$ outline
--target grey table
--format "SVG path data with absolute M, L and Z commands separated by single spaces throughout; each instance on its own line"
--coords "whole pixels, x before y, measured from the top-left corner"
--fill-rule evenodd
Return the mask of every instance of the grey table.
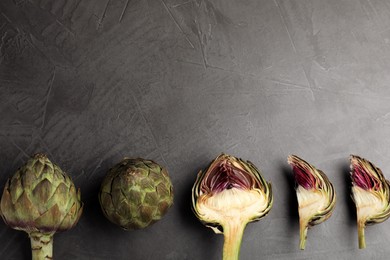
M 274 205 L 269 215 L 261 221 L 247 225 L 241 250 L 241 259 L 386 259 L 390 253 L 390 221 L 366 229 L 367 249 L 358 251 L 355 208 L 349 194 L 348 154 L 357 154 L 372 160 L 390 179 L 390 3 L 385 0 L 153 0 L 51 1 L 1 0 L 0 5 L 0 186 L 35 152 L 44 152 L 71 175 L 77 187 L 81 188 L 86 210 L 76 228 L 55 236 L 54 259 L 221 259 L 223 239 L 202 225 L 193 215 L 190 208 L 191 188 L 197 173 L 222 151 L 252 161 L 261 169 L 266 179 L 272 182 L 274 190 Z M 167 167 L 175 188 L 175 204 L 163 220 L 144 230 L 126 232 L 107 221 L 102 215 L 97 197 L 100 182 L 109 168 L 125 156 L 150 158 Z M 338 198 L 335 212 L 328 221 L 309 230 L 306 251 L 298 250 L 299 237 L 297 205 L 291 171 L 286 162 L 287 155 L 293 153 L 299 155 L 323 170 L 334 184 Z M 30 259 L 29 240 L 23 232 L 15 231 L 0 223 L 0 259 Z

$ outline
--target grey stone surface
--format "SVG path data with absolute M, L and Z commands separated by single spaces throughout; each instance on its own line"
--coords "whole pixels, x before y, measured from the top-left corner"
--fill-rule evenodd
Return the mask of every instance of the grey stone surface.
M 55 236 L 54 259 L 221 259 L 223 238 L 201 225 L 190 210 L 191 187 L 198 172 L 222 151 L 249 160 L 258 166 L 274 188 L 274 207 L 265 219 L 247 226 L 241 249 L 241 259 L 386 259 L 390 253 L 390 221 L 366 229 L 367 249 L 358 251 L 354 207 L 349 195 L 348 156 L 352 153 L 371 159 L 390 179 L 390 3 L 386 0 L 147 0 L 67 0 L 51 1 L 1 0 L 0 8 L 0 183 L 2 187 L 9 176 L 34 152 L 45 152 L 71 176 L 81 189 L 85 212 L 76 228 Z M 97 198 L 100 183 L 109 168 L 125 156 L 139 156 L 155 160 L 169 169 L 175 190 L 175 205 L 161 221 L 144 230 L 126 232 L 109 223 L 101 213 Z M 335 185 L 338 198 L 335 212 L 329 221 L 310 229 L 305 252 L 298 249 L 299 232 L 295 193 L 286 157 L 291 153 L 299 155 L 323 170 Z M 0 259 L 29 259 L 31 255 L 27 236 L 0 223 Z

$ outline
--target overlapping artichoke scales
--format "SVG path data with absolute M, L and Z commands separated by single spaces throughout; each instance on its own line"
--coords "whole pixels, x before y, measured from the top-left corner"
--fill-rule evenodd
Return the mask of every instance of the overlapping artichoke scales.
M 102 210 L 105 216 L 112 222 L 127 230 L 144 228 L 160 220 L 167 212 L 173 203 L 173 188 L 167 170 L 151 160 L 147 160 L 140 158 L 135 159 L 125 158 L 109 170 L 108 174 L 103 181 L 100 189 L 99 198 Z
M 225 218 L 243 218 L 244 222 L 256 221 L 265 216 L 270 210 L 273 204 L 273 200 L 271 184 L 265 181 L 256 167 L 251 162 L 242 160 L 225 154 L 220 154 L 216 159 L 212 161 L 206 171 L 200 171 L 192 189 L 192 207 L 195 214 L 203 223 L 212 228 L 218 233 L 222 230 L 214 228 L 221 225 Z M 227 175 L 227 171 L 233 171 L 230 177 L 225 175 Z M 221 171 L 218 167 L 227 167 Z M 232 179 L 227 180 L 228 177 Z
M 355 155 L 351 155 L 350 159 L 351 163 L 351 175 L 353 187 L 352 188 L 352 197 L 357 207 L 359 221 L 365 222 L 365 224 L 373 224 L 382 222 L 389 218 L 390 214 L 390 186 L 389 181 L 386 180 L 381 170 L 367 160 Z
M 47 233 L 70 229 L 76 224 L 82 212 L 82 204 L 80 200 L 80 190 L 76 191 L 74 184 L 71 180 L 59 167 L 54 164 L 43 154 L 37 154 L 27 162 L 27 164 L 19 169 L 12 178 L 8 180 L 4 189 L 0 205 L 1 209 L 1 214 L 5 222 L 10 226 L 15 229 L 23 230 L 27 232 L 42 232 Z
M 317 208 L 311 208 L 309 212 L 304 212 L 310 215 L 301 217 L 308 218 L 309 225 L 315 225 L 323 222 L 330 217 L 334 209 L 336 201 L 336 196 L 333 185 L 325 174 L 304 160 L 295 155 L 290 155 L 288 158 L 288 163 L 293 166 L 294 172 L 294 176 L 298 184 L 297 191 L 298 202 L 300 208 L 308 205 L 308 203 L 315 203 L 313 200 L 317 201 Z M 313 196 L 309 195 L 313 192 Z

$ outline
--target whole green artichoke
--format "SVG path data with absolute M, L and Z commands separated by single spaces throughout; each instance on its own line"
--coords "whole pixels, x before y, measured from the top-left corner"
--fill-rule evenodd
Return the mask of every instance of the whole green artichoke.
M 2 195 L 0 207 L 1 211 L 1 215 L 6 224 L 12 228 L 18 230 L 22 230 L 28 233 L 31 240 L 32 254 L 33 259 L 52 259 L 52 242 L 54 233 L 58 231 L 63 231 L 72 228 L 78 221 L 82 213 L 82 203 L 80 200 L 80 191 L 76 189 L 70 177 L 48 159 L 46 155 L 42 154 L 37 154 L 28 160 L 26 164 L 17 170 L 13 177 L 7 181 Z
M 144 228 L 160 220 L 167 212 L 173 203 L 173 191 L 172 184 L 167 171 L 163 167 L 152 161 L 139 158 L 135 159 L 130 159 L 126 158 L 109 170 L 108 174 L 103 181 L 100 189 L 99 198 L 102 210 L 105 216 L 112 222 L 127 230 L 139 229 Z

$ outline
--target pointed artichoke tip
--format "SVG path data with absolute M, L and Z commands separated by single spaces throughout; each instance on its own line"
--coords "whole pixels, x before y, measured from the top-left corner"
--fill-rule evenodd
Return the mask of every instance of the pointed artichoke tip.
M 350 160 L 351 164 L 355 164 L 360 163 L 366 161 L 367 161 L 367 160 L 357 155 L 355 155 L 351 154 L 350 156 Z
M 357 165 L 361 164 L 361 162 L 365 159 L 363 159 L 360 157 L 356 155 L 352 155 L 351 153 L 350 158 L 350 168 L 352 172 L 354 168 Z
M 290 154 L 287 158 L 287 162 L 291 165 L 295 163 L 293 162 L 297 160 L 300 159 L 299 157 L 293 154 Z
M 303 159 L 296 155 L 292 154 L 290 155 L 289 155 L 287 160 L 288 164 L 292 165 L 290 166 L 295 166 L 299 164 L 307 165 L 311 165 Z
M 39 153 L 35 153 L 32 157 L 32 158 L 37 159 L 46 159 L 48 158 L 46 154 L 42 152 L 37 152 Z
M 355 155 L 351 155 L 350 158 L 350 163 L 351 175 L 354 171 L 355 167 L 367 167 L 375 171 L 376 167 L 368 160 L 362 157 Z M 379 170 L 380 172 L 380 169 L 376 169 Z
M 216 160 L 227 159 L 233 158 L 234 157 L 226 153 L 222 152 L 219 156 L 217 156 Z

